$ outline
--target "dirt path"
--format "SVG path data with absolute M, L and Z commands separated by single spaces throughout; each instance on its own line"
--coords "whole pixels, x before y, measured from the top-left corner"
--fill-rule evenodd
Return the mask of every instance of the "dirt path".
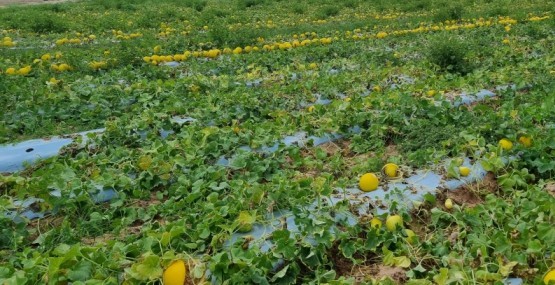
M 22 4 L 20 5 L 39 4 L 52 4 L 64 2 L 66 2 L 69 0 L 0 0 L 0 7 L 11 5 Z

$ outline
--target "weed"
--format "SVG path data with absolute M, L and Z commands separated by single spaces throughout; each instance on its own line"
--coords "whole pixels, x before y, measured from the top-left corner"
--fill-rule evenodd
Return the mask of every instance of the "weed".
M 35 17 L 33 21 L 30 23 L 29 28 L 32 31 L 36 33 L 60 33 L 68 31 L 70 29 L 70 25 L 65 21 L 58 17 L 53 15 L 42 14 L 39 16 Z
M 239 0 L 237 5 L 239 9 L 243 9 L 250 8 L 255 6 L 260 5 L 264 3 L 264 0 Z
M 358 7 L 360 3 L 359 2 L 358 0 L 348 0 L 343 2 L 344 7 L 354 9 Z
M 318 18 L 323 19 L 335 16 L 339 14 L 340 10 L 340 8 L 336 6 L 328 5 L 330 6 L 325 6 L 323 7 L 317 12 Z
M 439 67 L 443 72 L 456 73 L 464 75 L 472 71 L 473 67 L 466 57 L 469 49 L 468 44 L 460 40 L 453 37 L 440 36 L 432 42 L 428 52 L 428 57 L 431 62 Z
M 214 23 L 209 32 L 209 38 L 211 42 L 217 46 L 241 46 L 252 45 L 255 41 L 258 36 L 259 36 L 256 30 L 250 29 L 241 30 L 241 37 L 236 37 L 236 32 L 229 30 L 222 25 L 218 23 Z
M 292 5 L 291 8 L 294 13 L 297 14 L 301 15 L 306 13 L 307 8 L 306 6 L 299 3 L 296 3 Z
M 462 19 L 464 12 L 464 7 L 460 4 L 452 4 L 444 8 L 437 10 L 434 16 L 434 20 L 437 22 L 443 22 L 447 20 L 458 20 Z
M 200 12 L 202 12 L 206 6 L 207 5 L 207 1 L 203 0 L 191 0 L 187 2 L 186 2 L 188 7 L 192 8 L 197 11 Z

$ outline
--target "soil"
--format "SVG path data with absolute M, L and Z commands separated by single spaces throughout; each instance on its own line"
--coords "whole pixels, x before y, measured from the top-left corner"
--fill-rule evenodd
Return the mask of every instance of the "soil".
M 481 203 L 482 203 L 482 199 L 474 192 L 472 188 L 467 186 L 463 186 L 453 191 L 447 192 L 447 197 L 451 199 L 454 203 L 468 207 L 473 207 Z
M 354 258 L 367 260 L 364 264 L 353 264 L 352 260 L 345 257 L 343 255 L 338 248 L 337 243 L 330 251 L 330 255 L 333 259 L 334 267 L 338 275 L 355 279 L 355 284 L 366 284 L 371 280 L 381 280 L 385 278 L 388 278 L 392 280 L 397 284 L 403 284 L 407 279 L 406 273 L 404 269 L 400 268 L 387 266 L 379 263 L 377 256 L 356 256 L 356 253 Z
M 397 284 L 403 284 L 407 279 L 406 272 L 402 268 L 394 267 L 383 265 L 376 264 L 366 265 L 356 265 L 352 266 L 352 264 L 348 271 L 343 272 L 342 276 L 355 279 L 355 284 L 366 284 L 370 280 L 377 280 L 377 281 L 388 278 L 393 281 Z
M 399 152 L 396 145 L 394 144 L 390 144 L 385 147 L 385 151 L 382 157 L 382 160 L 386 161 L 389 159 L 387 158 L 399 156 Z
M 0 0 L 0 7 L 12 5 L 21 5 L 40 4 L 54 4 L 63 2 L 67 2 L 69 0 Z
M 326 152 L 328 156 L 334 155 L 336 153 L 341 153 L 343 157 L 344 156 L 348 157 L 353 155 L 352 154 L 350 148 L 350 141 L 346 140 L 338 140 L 338 141 L 326 143 L 316 147 Z
M 462 186 L 453 191 L 446 190 L 437 192 L 436 195 L 436 204 L 434 205 L 427 203 L 418 208 L 415 208 L 410 212 L 414 222 L 411 224 L 410 229 L 414 231 L 420 238 L 420 240 L 426 240 L 430 230 L 428 226 L 431 222 L 431 217 L 430 210 L 435 207 L 446 210 L 444 207 L 445 200 L 449 198 L 453 200 L 454 204 L 470 208 L 483 203 L 483 198 L 486 194 L 498 192 L 499 188 L 495 175 L 489 171 L 482 181 L 477 182 L 467 185 Z M 458 232 L 455 231 L 451 233 L 448 239 L 453 243 L 458 239 Z M 555 183 L 553 186 L 553 191 L 555 191 Z
M 127 227 L 118 234 L 109 233 L 105 233 L 99 236 L 93 237 L 87 237 L 83 238 L 81 242 L 86 245 L 94 245 L 103 244 L 114 240 L 118 240 L 120 241 L 131 235 L 137 235 L 141 232 L 142 225 L 135 225 Z
M 29 241 L 34 242 L 42 233 L 46 232 L 51 229 L 59 227 L 63 222 L 63 218 L 54 216 L 47 216 L 47 217 L 40 219 L 31 220 L 27 226 L 27 230 L 28 229 L 30 234 L 28 238 Z
M 494 173 L 488 173 L 483 180 L 478 182 L 463 186 L 453 191 L 446 191 L 446 198 L 451 198 L 456 204 L 460 205 L 464 205 L 468 207 L 473 207 L 483 202 L 482 198 L 483 194 L 492 193 L 496 192 L 499 187 L 496 179 Z
M 544 190 L 548 193 L 555 197 L 555 182 L 551 182 L 547 183 L 544 187 Z

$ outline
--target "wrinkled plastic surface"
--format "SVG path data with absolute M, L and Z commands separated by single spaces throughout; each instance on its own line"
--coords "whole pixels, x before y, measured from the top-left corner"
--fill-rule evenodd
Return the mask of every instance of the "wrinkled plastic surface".
M 38 139 L 30 140 L 15 144 L 0 146 L 0 172 L 15 172 L 24 169 L 26 164 L 33 164 L 42 159 L 46 159 L 57 155 L 62 148 L 70 144 L 74 141 L 73 137 L 81 136 L 84 142 L 86 142 L 88 133 L 100 133 L 104 131 L 104 129 L 97 129 L 63 137 L 56 136 L 48 139 Z

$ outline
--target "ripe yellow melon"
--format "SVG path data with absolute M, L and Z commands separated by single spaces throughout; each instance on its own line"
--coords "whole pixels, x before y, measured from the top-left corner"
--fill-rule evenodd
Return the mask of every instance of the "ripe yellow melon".
M 398 176 L 398 174 L 399 166 L 393 163 L 386 163 L 388 164 L 384 165 L 383 170 L 385 175 L 390 178 L 394 178 Z
M 389 231 L 393 231 L 398 227 L 396 226 L 403 227 L 403 220 L 401 216 L 399 215 L 389 215 L 386 221 L 386 227 Z
M 519 137 L 519 143 L 520 143 L 525 147 L 530 147 L 532 145 L 532 141 L 531 137 L 527 136 L 523 136 Z
M 449 198 L 447 199 L 446 199 L 444 204 L 445 208 L 450 209 L 454 208 L 453 207 L 453 201 Z
M 555 282 L 555 269 L 552 269 L 544 276 L 543 281 L 546 285 L 550 283 L 551 282 Z
M 371 219 L 370 224 L 372 228 L 376 228 L 378 229 L 382 227 L 382 221 L 379 219 L 375 217 Z
M 459 166 L 459 171 L 460 175 L 465 177 L 469 175 L 471 170 L 467 167 L 461 166 L 460 168 Z
M 185 264 L 183 260 L 178 260 L 173 262 L 172 262 L 168 268 L 164 271 L 163 276 L 163 284 L 166 285 L 182 285 L 185 283 L 186 275 L 186 268 Z
M 406 240 L 409 244 L 413 244 L 416 240 L 416 236 L 415 232 L 409 229 L 405 229 L 405 232 L 407 236 Z
M 377 189 L 379 184 L 379 180 L 375 174 L 373 173 L 366 173 L 360 178 L 359 183 L 359 187 L 362 191 L 367 192 L 373 191 Z
M 499 144 L 503 150 L 511 150 L 513 147 L 513 143 L 507 139 L 501 139 L 499 142 Z

